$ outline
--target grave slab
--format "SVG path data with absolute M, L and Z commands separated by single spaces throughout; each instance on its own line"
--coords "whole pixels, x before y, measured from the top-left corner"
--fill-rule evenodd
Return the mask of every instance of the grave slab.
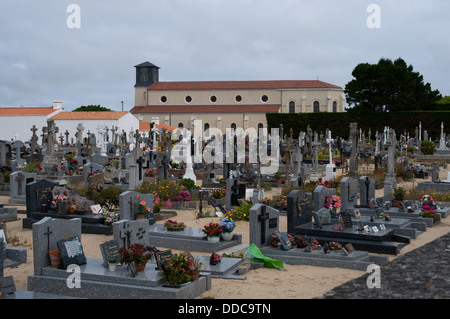
M 228 242 L 221 239 L 218 243 L 211 242 L 206 239 L 206 235 L 202 232 L 202 228 L 190 227 L 185 228 L 183 231 L 169 231 L 161 224 L 148 225 L 148 241 L 151 246 L 162 247 L 192 251 L 211 252 L 216 252 L 242 243 L 242 234 L 234 234 L 232 239 Z

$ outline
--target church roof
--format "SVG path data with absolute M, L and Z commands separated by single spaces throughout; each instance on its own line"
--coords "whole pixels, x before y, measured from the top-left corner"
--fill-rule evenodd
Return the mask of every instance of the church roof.
M 155 67 L 159 69 L 159 67 L 147 61 L 145 62 L 137 65 L 134 67 Z
M 130 111 L 132 114 L 141 113 L 274 113 L 279 111 L 281 105 L 277 104 L 265 104 L 263 105 L 151 105 L 145 106 L 135 107 Z
M 83 112 L 62 112 L 55 115 L 50 118 L 52 120 L 117 120 L 121 118 L 126 115 L 129 111 L 85 111 Z
M 268 80 L 264 81 L 191 81 L 157 82 L 148 87 L 149 90 L 197 90 L 226 89 L 342 89 L 341 87 L 318 80 Z
M 0 107 L 0 116 L 47 116 L 58 110 L 51 107 Z

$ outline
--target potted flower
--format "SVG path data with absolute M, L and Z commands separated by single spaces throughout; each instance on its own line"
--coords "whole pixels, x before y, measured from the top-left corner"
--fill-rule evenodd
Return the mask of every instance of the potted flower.
M 217 253 L 213 253 L 212 255 L 211 253 L 210 260 L 210 265 L 216 265 L 221 262 L 221 256 L 218 254 Z
M 310 245 L 311 250 L 320 250 L 322 248 L 320 244 L 317 240 L 313 239 L 312 238 Z
M 129 248 L 121 247 L 119 250 L 119 252 L 121 263 L 129 264 L 134 263 L 136 266 L 136 270 L 140 271 L 144 270 L 148 260 L 152 258 L 152 252 L 145 248 L 144 245 L 136 243 L 129 246 Z
M 167 220 L 164 225 L 165 228 L 169 231 L 180 231 L 184 230 L 187 226 L 182 222 L 178 222 L 173 220 Z
M 281 172 L 277 171 L 274 175 L 274 180 L 279 184 L 281 184 Z
M 61 258 L 59 249 L 55 249 L 57 250 L 51 250 L 48 252 L 50 259 L 52 267 L 57 268 L 59 268 L 61 265 Z
M 233 220 L 229 218 L 225 217 L 223 217 L 219 224 L 222 227 L 223 231 L 221 235 L 224 241 L 230 241 L 233 237 L 233 233 L 232 233 L 236 226 Z
M 394 205 L 395 207 L 399 207 L 400 205 L 400 203 L 404 202 L 406 194 L 406 191 L 401 187 L 397 187 L 399 188 L 395 188 L 393 194 Z
M 109 258 L 108 262 L 108 266 L 109 270 L 110 271 L 114 272 L 117 264 L 117 258 L 113 257 Z
M 162 271 L 166 281 L 166 286 L 171 287 L 178 287 L 181 285 L 187 284 L 194 280 L 198 279 L 200 274 L 200 269 L 202 264 L 195 259 L 193 257 L 189 252 L 181 252 L 174 255 L 168 260 L 166 265 Z
M 147 219 L 147 215 L 150 211 L 150 208 L 147 206 L 145 201 L 140 201 L 142 202 L 139 202 L 136 214 L 136 219 Z
M 155 175 L 155 169 L 150 169 L 145 172 L 145 177 L 154 177 Z
M 223 232 L 223 228 L 218 223 L 214 223 L 212 222 L 207 225 L 205 225 L 202 231 L 207 235 L 207 237 L 208 241 L 217 242 L 220 240 L 220 236 Z
M 439 221 L 439 217 L 437 213 L 435 212 L 435 208 L 431 206 L 426 205 L 420 210 L 422 211 L 422 215 L 421 216 L 425 218 L 432 218 L 433 220 L 433 224 L 437 223 Z

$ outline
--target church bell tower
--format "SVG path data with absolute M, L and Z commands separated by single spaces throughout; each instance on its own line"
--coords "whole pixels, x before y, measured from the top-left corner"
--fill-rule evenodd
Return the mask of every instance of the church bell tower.
M 136 70 L 136 74 L 135 93 L 135 106 L 147 106 L 147 88 L 151 85 L 159 81 L 159 67 L 147 61 L 135 66 Z

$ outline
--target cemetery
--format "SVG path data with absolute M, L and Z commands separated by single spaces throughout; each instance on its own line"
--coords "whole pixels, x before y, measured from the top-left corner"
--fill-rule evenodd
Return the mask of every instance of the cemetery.
M 441 177 L 448 172 L 448 140 L 443 132 L 436 155 L 425 157 L 421 155 L 421 141 L 430 139 L 419 128 L 414 137 L 405 132 L 398 137 L 394 129 L 386 127 L 383 132 L 365 132 L 355 122 L 350 125 L 348 139 L 332 135 L 332 131 L 313 131 L 310 127 L 296 137 L 279 127 L 279 136 L 248 137 L 236 134 L 233 138 L 218 135 L 208 142 L 153 128 L 148 133 L 137 131 L 125 132 L 117 127 L 101 127 L 95 132 L 85 132 L 81 122 L 75 131 L 62 133 L 50 119 L 40 136 L 33 126 L 30 141 L 0 141 L 1 186 L 0 229 L 0 295 L 10 299 L 35 298 L 140 299 L 193 299 L 216 295 L 215 279 L 225 279 L 234 287 L 249 281 L 258 271 L 269 269 L 275 278 L 282 275 L 277 270 L 306 266 L 354 271 L 355 276 L 374 264 L 384 267 L 422 238 L 424 233 L 443 230 L 450 212 L 450 172 L 446 180 Z M 27 265 L 27 248 L 32 257 L 32 265 L 20 290 L 15 287 L 14 276 L 4 274 Z M 10 225 L 24 233 L 31 240 L 27 247 L 10 247 Z M 254 163 L 249 162 L 254 145 L 259 152 Z M 269 163 L 262 158 L 270 144 L 271 156 Z M 275 161 L 278 168 L 274 174 L 266 171 Z M 203 160 L 196 162 L 198 147 L 203 151 Z M 180 145 L 187 162 L 179 161 Z M 213 163 L 206 163 L 208 153 L 215 159 Z M 215 139 L 224 141 L 219 147 L 211 141 Z M 69 276 L 80 276 L 69 284 Z M 180 266 L 185 270 L 182 275 L 177 272 Z M 267 138 L 269 144 L 259 143 Z M 80 282 L 81 288 L 72 288 Z

